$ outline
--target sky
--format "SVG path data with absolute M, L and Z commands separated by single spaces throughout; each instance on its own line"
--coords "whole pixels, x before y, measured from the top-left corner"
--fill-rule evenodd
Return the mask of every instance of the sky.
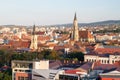
M 72 23 L 75 12 L 77 13 L 77 19 L 79 23 L 87 23 L 100 21 L 109 20 L 119 20 L 120 18 L 120 0 L 0 0 L 0 25 L 34 25 L 32 24 L 41 25 L 50 25 L 57 24 Z

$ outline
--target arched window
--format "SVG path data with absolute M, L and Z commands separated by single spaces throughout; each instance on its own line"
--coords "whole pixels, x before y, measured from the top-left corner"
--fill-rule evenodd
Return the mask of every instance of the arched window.
M 106 60 L 104 60 L 105 65 L 106 64 Z
M 114 60 L 112 60 L 112 63 L 114 63 Z
M 102 62 L 103 64 L 103 59 Z
M 109 60 L 107 60 L 108 65 L 109 64 Z

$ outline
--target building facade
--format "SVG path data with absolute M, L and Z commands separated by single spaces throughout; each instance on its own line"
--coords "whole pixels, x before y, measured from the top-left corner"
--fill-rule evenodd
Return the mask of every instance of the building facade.
M 49 61 L 47 60 L 33 61 L 25 61 L 13 60 L 12 63 L 12 80 L 32 80 L 32 70 L 35 69 L 49 69 Z
M 95 62 L 100 61 L 100 63 L 105 64 L 113 64 L 117 61 L 120 61 L 120 55 L 113 55 L 105 56 L 95 55 L 97 54 L 91 55 L 87 54 L 85 55 L 84 56 L 84 61 L 87 62 Z

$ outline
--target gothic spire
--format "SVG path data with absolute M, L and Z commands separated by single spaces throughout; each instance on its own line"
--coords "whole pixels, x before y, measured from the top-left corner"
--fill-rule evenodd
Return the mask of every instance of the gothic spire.
M 75 11 L 74 20 L 77 20 L 76 13 Z
M 33 26 L 33 30 L 32 35 L 35 35 L 35 23 Z

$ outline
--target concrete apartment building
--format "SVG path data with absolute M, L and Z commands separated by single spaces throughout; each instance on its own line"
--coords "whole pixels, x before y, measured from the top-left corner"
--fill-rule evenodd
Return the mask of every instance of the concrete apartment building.
M 64 72 L 64 70 L 58 70 L 48 68 L 50 67 L 50 63 L 49 65 L 50 61 L 48 60 L 41 60 L 27 61 L 13 60 L 12 63 L 12 80 L 59 80 L 59 74 L 63 74 Z
M 48 60 L 34 61 L 23 61 L 13 60 L 12 63 L 12 80 L 32 80 L 32 70 L 35 69 L 49 69 L 49 61 Z

